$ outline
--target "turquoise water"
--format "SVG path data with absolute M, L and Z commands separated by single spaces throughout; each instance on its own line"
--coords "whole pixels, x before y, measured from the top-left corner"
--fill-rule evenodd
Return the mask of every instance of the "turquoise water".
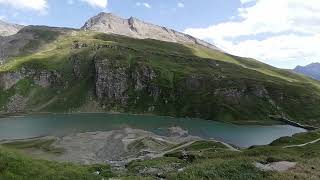
M 208 139 L 212 138 L 242 147 L 248 147 L 254 145 L 265 145 L 282 136 L 289 136 L 306 130 L 288 125 L 260 126 L 244 125 L 236 125 L 225 123 L 205 120 L 184 118 L 176 118 L 153 116 L 132 115 L 118 114 L 110 114 L 101 113 L 97 114 L 57 114 L 35 115 L 30 115 L 22 117 L 13 117 L 0 119 L 0 140 L 9 139 L 20 139 L 44 136 L 62 136 L 82 132 L 105 131 L 120 129 L 130 127 L 130 128 L 141 129 L 153 132 L 160 135 L 166 135 L 168 127 L 178 126 L 189 131 L 189 134 Z

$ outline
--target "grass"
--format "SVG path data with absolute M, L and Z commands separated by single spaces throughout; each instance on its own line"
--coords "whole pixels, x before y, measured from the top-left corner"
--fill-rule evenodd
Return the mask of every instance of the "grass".
M 320 175 L 319 171 L 320 167 L 319 158 L 320 160 L 320 143 L 311 144 L 304 147 L 289 148 L 282 148 L 289 143 L 285 142 L 279 143 L 275 146 L 275 142 L 270 145 L 254 147 L 247 149 L 243 149 L 239 152 L 229 150 L 221 144 L 211 142 L 201 141 L 193 144 L 174 153 L 166 154 L 170 157 L 169 161 L 165 158 L 154 160 L 139 161 L 130 163 L 128 167 L 134 169 L 134 173 L 147 167 L 164 167 L 169 166 L 172 161 L 176 161 L 178 159 L 184 161 L 179 168 L 184 169 L 179 172 L 177 167 L 175 171 L 166 172 L 165 178 L 170 179 L 232 179 L 236 180 L 259 179 L 281 180 L 302 179 L 317 179 Z M 255 161 L 265 164 L 279 161 L 286 161 L 297 162 L 297 166 L 293 169 L 285 172 L 277 172 L 273 171 L 265 172 L 258 169 L 254 166 Z M 320 137 L 319 132 L 311 132 L 309 133 L 304 133 L 288 138 L 290 142 L 308 142 Z M 189 161 L 185 156 L 193 156 L 193 160 Z M 179 152 L 185 152 L 183 157 Z M 149 174 L 149 176 L 157 177 L 155 175 Z M 304 141 L 301 140 L 303 136 Z
M 271 143 L 271 146 L 295 145 L 302 144 L 315 140 L 320 138 L 320 132 L 318 131 L 312 131 L 314 132 L 309 132 L 297 134 L 292 137 L 284 137 L 280 138 L 277 140 Z
M 208 160 L 202 161 L 196 164 L 190 166 L 185 169 L 185 171 L 177 174 L 171 175 L 170 179 L 188 180 L 199 179 L 220 179 L 239 180 L 241 179 L 245 180 L 253 179 L 251 180 L 265 179 L 267 173 L 262 172 L 256 169 L 253 164 L 249 161 L 245 159 L 237 158 L 239 159 L 229 160 L 220 159 Z
M 40 160 L 35 160 L 28 157 L 23 156 L 18 153 L 12 151 L 2 147 L 0 147 L 0 179 L 11 180 L 28 180 L 32 179 L 34 180 L 55 179 L 60 180 L 64 179 L 73 180 L 100 180 L 103 178 L 108 178 L 112 176 L 109 166 L 103 165 L 98 165 L 84 166 L 76 165 L 68 163 L 59 163 Z M 94 172 L 99 171 L 102 173 L 99 175 L 95 175 Z

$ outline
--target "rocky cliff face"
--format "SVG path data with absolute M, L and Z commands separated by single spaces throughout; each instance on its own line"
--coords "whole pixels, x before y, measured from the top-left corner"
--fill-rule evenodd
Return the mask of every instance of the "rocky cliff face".
M 63 84 L 61 80 L 61 75 L 56 71 L 52 71 L 44 70 L 40 71 L 33 69 L 22 68 L 18 71 L 2 73 L 0 73 L 0 89 L 4 92 L 15 92 L 6 102 L 1 109 L 11 113 L 18 112 L 22 112 L 26 110 L 26 107 L 29 100 L 28 94 L 24 94 L 25 92 L 24 82 L 28 83 L 32 83 L 31 86 L 45 88 L 49 88 L 57 86 Z M 21 83 L 19 87 L 18 83 Z M 1 101 L 6 99 L 0 99 Z
M 20 25 L 7 23 L 3 21 L 0 20 L 0 36 L 9 36 L 15 34 L 25 26 Z
M 98 31 L 98 32 L 118 34 L 134 38 L 145 39 L 154 39 L 163 41 L 174 42 L 185 44 L 195 44 L 204 46 L 213 49 L 218 49 L 217 47 L 211 44 L 201 40 L 165 27 L 158 26 L 153 24 L 144 22 L 136 18 L 132 17 L 128 19 L 124 19 L 114 15 L 110 13 L 101 13 L 96 16 L 88 20 L 85 24 L 81 29 L 86 30 Z
M 54 71 L 48 71 L 44 70 L 42 71 L 38 71 L 33 69 L 29 69 L 23 68 L 20 71 L 1 73 L 0 76 L 0 88 L 6 90 L 8 90 L 17 84 L 20 80 L 27 79 L 31 79 L 37 85 L 44 88 L 50 87 L 52 85 L 56 85 L 60 83 L 60 75 L 58 72 Z
M 175 73 L 170 72 L 172 79 L 164 79 L 163 71 L 144 63 L 127 64 L 123 62 L 123 59 L 107 58 L 105 59 L 95 59 L 95 93 L 103 108 L 107 110 L 113 109 L 143 113 L 152 113 L 176 116 L 184 116 L 221 119 L 228 118 L 231 120 L 235 117 L 247 118 L 245 113 L 243 114 L 239 111 L 232 112 L 229 108 L 234 107 L 235 109 L 250 108 L 254 112 L 260 108 L 255 103 L 263 103 L 266 112 L 265 117 L 260 117 L 267 120 L 269 115 L 275 115 L 282 116 L 282 109 L 277 104 L 275 100 L 280 94 L 275 94 L 271 95 L 265 85 L 258 82 L 240 81 L 233 81 L 224 76 L 193 75 L 185 75 L 181 76 Z M 246 107 L 241 107 L 242 102 L 246 102 Z M 215 64 L 214 60 L 210 63 Z M 213 67 L 218 67 L 214 64 Z M 225 84 L 226 80 L 229 83 Z
M 315 79 L 320 80 L 320 63 L 314 63 L 310 64 L 306 66 L 297 66 L 294 70 L 295 72 L 300 73 Z
M 122 67 L 119 61 L 115 61 L 108 59 L 104 59 L 106 60 L 97 60 L 95 64 L 96 74 L 95 73 L 96 79 L 95 84 L 96 94 L 99 100 L 99 101 L 103 102 L 104 105 L 107 104 L 110 106 L 118 104 L 119 105 L 125 105 L 127 104 L 128 96 L 127 92 L 129 87 L 129 81 L 126 67 Z
M 141 98 L 140 95 L 148 96 L 154 100 L 152 103 L 156 103 L 156 102 L 161 91 L 160 87 L 152 83 L 153 80 L 157 78 L 157 74 L 152 68 L 148 66 L 143 64 L 135 65 L 130 67 L 118 60 L 112 59 L 106 59 L 102 60 L 95 60 L 95 83 L 96 95 L 99 101 L 106 107 L 112 107 L 116 106 L 124 108 L 130 106 L 130 103 L 135 103 Z M 146 104 L 144 111 L 152 111 L 154 107 L 150 107 Z

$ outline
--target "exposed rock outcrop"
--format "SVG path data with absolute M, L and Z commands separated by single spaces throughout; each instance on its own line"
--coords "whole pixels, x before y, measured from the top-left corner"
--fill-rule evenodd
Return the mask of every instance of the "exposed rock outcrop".
M 7 97 L 1 100 L 5 102 L 0 109 L 0 110 L 11 113 L 22 112 L 26 112 L 27 105 L 30 100 L 30 96 L 32 93 L 32 91 L 29 91 L 29 88 L 39 86 L 43 88 L 50 88 L 62 87 L 63 82 L 62 81 L 61 76 L 57 71 L 51 70 L 42 70 L 40 71 L 28 68 L 22 68 L 14 72 L 10 72 L 0 73 L 0 92 L 14 92 L 14 94 L 10 93 L 6 95 Z
M 8 104 L 7 105 L 7 112 L 11 113 L 22 112 L 24 111 L 27 104 L 27 98 L 23 97 L 22 95 L 16 94 L 15 95 L 11 97 Z
M 33 80 L 34 83 L 44 88 L 51 87 L 49 86 L 54 85 L 61 84 L 61 76 L 57 71 L 53 71 L 45 70 L 39 71 L 31 69 L 22 68 L 21 70 L 13 72 L 0 73 L 0 88 L 4 90 L 7 90 L 11 88 L 15 85 L 21 80 L 27 78 Z
M 35 72 L 35 74 L 31 74 L 27 75 L 33 77 L 34 83 L 44 88 L 47 88 L 53 85 L 58 85 L 62 84 L 61 79 L 61 75 L 56 71 L 49 71 L 45 70 L 40 72 Z
M 20 72 L 8 72 L 6 73 L 0 74 L 0 88 L 5 89 L 3 90 L 7 90 L 9 89 L 13 86 L 24 77 L 23 76 Z
M 271 171 L 284 172 L 294 168 L 297 164 L 296 162 L 281 161 L 279 162 L 275 162 L 267 164 L 256 163 L 254 164 L 255 166 L 256 167 L 262 171 Z
M 159 87 L 153 86 L 151 82 L 157 75 L 153 69 L 145 65 L 137 65 L 133 67 L 129 67 L 120 63 L 122 62 L 120 61 L 108 59 L 102 60 L 96 60 L 95 63 L 96 74 L 95 86 L 97 98 L 104 104 L 109 106 L 114 104 L 121 105 L 127 105 L 129 99 L 130 91 L 131 90 L 138 92 L 142 91 L 152 97 L 156 100 L 159 95 L 161 91 Z
M 96 94 L 99 100 L 107 103 L 110 104 L 118 103 L 123 105 L 127 103 L 128 98 L 128 94 L 125 92 L 127 91 L 129 87 L 129 83 L 128 78 L 127 69 L 121 65 L 119 61 L 115 61 L 108 59 L 104 59 L 106 60 L 100 60 L 96 61 L 95 65 L 96 73 Z
M 144 22 L 136 18 L 132 17 L 128 19 L 124 19 L 120 17 L 114 15 L 110 13 L 103 13 L 103 12 L 88 20 L 85 24 L 81 29 L 86 30 L 91 30 L 105 33 L 109 33 L 122 35 L 135 38 L 144 39 L 154 39 L 164 41 L 180 43 L 185 44 L 195 44 L 207 47 L 213 49 L 218 49 L 217 47 L 211 44 L 199 39 L 195 38 L 191 36 L 174 30 L 149 23 Z

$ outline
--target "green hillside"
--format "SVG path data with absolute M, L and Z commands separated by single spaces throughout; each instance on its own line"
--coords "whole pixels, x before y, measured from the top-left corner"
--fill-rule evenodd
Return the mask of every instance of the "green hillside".
M 32 27 L 27 31 L 34 34 L 37 38 L 29 42 L 19 55 L 10 57 L 5 64 L 0 66 L 0 112 L 6 113 L 25 112 L 85 112 L 108 111 L 151 114 L 185 117 L 193 117 L 237 123 L 268 124 L 275 123 L 275 119 L 286 119 L 307 125 L 320 126 L 320 82 L 283 70 L 278 69 L 249 58 L 238 57 L 215 50 L 193 45 L 184 45 L 153 40 L 146 40 L 134 39 L 122 36 L 72 30 L 65 30 L 62 34 L 59 29 L 39 27 Z

